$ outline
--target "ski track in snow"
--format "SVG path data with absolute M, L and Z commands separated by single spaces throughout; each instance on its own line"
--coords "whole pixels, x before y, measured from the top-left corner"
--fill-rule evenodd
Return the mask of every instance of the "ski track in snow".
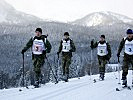
M 29 89 L 23 88 L 8 89 L 0 90 L 0 100 L 100 100 L 132 100 L 133 94 L 132 96 L 133 92 L 132 90 L 123 89 L 125 90 L 117 92 L 115 89 L 121 85 L 116 84 L 118 83 L 118 79 L 115 79 L 115 75 L 112 73 L 107 73 L 104 81 L 98 81 L 95 83 L 93 83 L 93 79 L 97 79 L 98 77 L 98 75 L 92 75 L 91 78 L 88 76 L 83 77 L 79 79 L 75 78 L 76 79 L 69 79 L 69 82 L 65 83 L 61 81 L 57 84 L 52 83 L 48 83 L 44 85 L 43 85 L 39 88 L 32 89 L 32 86 L 29 87 Z M 19 89 L 22 89 L 21 93 L 20 91 L 19 93 Z M 131 77 L 129 80 L 130 83 L 131 79 Z M 130 73 L 129 73 L 130 75 L 132 74 Z
M 31 100 L 35 99 L 33 100 L 38 100 L 39 97 L 40 100 L 48 100 L 53 98 L 57 98 L 55 97 L 63 94 L 64 95 L 66 93 L 76 91 L 74 90 L 79 89 L 85 86 L 89 85 L 89 83 L 81 83 L 75 86 L 76 85 L 74 85 L 70 87 L 69 86 L 67 87 L 63 87 L 65 88 L 58 89 L 47 94 L 42 95 L 35 98 L 29 99 Z M 43 99 L 41 99 L 41 98 L 42 98 Z

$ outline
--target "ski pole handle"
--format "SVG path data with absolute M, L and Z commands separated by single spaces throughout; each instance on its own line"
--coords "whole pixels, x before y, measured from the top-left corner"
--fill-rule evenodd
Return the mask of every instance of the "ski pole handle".
M 23 58 L 23 62 L 24 60 L 24 53 L 22 54 Z
M 118 63 L 120 63 L 119 56 L 118 58 Z
M 25 86 L 24 77 L 25 79 L 24 72 L 24 53 L 22 54 L 23 58 L 23 88 Z
M 59 53 L 58 55 L 58 60 L 59 58 Z

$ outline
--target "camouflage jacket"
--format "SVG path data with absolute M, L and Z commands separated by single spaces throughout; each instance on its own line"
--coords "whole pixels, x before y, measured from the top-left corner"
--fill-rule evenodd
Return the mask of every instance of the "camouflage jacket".
M 30 39 L 26 45 L 23 50 L 26 51 L 31 47 L 32 47 L 34 39 L 37 39 L 45 41 L 44 42 L 44 44 L 46 48 L 46 53 L 50 53 L 52 47 L 51 46 L 50 42 L 46 39 L 46 42 L 45 39 L 46 38 L 48 37 L 44 35 L 42 35 L 39 37 L 36 36 L 31 38 Z
M 58 52 L 60 53 L 61 51 L 63 56 L 64 55 L 68 55 L 72 56 L 72 52 L 75 52 L 76 50 L 73 40 L 72 41 L 69 37 L 66 41 L 70 40 L 70 50 L 69 51 L 71 52 L 62 52 L 63 45 L 62 46 L 63 40 L 64 39 L 61 40 Z
M 117 55 L 118 53 L 119 55 L 122 50 L 125 44 L 125 41 L 129 38 L 126 37 L 122 39 L 119 46 L 118 51 Z M 132 39 L 133 41 L 133 38 Z
M 104 42 L 106 42 L 108 54 L 106 55 L 109 60 L 111 57 L 111 49 L 110 44 L 106 41 Z M 98 45 L 98 44 L 100 41 L 96 42 L 92 45 L 92 48 L 96 48 Z

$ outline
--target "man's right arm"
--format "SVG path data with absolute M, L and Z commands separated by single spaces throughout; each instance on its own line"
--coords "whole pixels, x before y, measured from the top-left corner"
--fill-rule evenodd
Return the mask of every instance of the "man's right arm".
M 62 49 L 62 40 L 61 40 L 58 52 L 57 51 L 58 55 L 61 51 Z
M 23 53 L 27 51 L 31 46 L 32 48 L 33 42 L 33 38 L 31 38 L 23 49 L 22 52 Z
M 121 52 L 123 47 L 125 43 L 124 37 L 120 43 L 118 50 L 117 56 L 120 56 L 120 52 Z
M 95 44 L 93 39 L 91 42 L 91 47 L 92 49 L 97 47 L 98 46 L 98 42 L 95 42 Z

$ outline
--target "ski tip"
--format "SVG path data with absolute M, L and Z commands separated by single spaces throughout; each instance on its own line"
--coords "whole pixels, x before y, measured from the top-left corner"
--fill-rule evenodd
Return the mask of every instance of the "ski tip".
M 126 87 L 130 90 L 131 90 L 131 87 L 130 86 Z
M 55 84 L 58 84 L 58 82 L 55 82 Z
M 20 93 L 22 90 L 23 89 L 19 89 Z
M 96 83 L 96 79 L 92 80 L 95 82 L 93 83 Z
M 116 90 L 116 91 L 120 91 L 117 87 Z

